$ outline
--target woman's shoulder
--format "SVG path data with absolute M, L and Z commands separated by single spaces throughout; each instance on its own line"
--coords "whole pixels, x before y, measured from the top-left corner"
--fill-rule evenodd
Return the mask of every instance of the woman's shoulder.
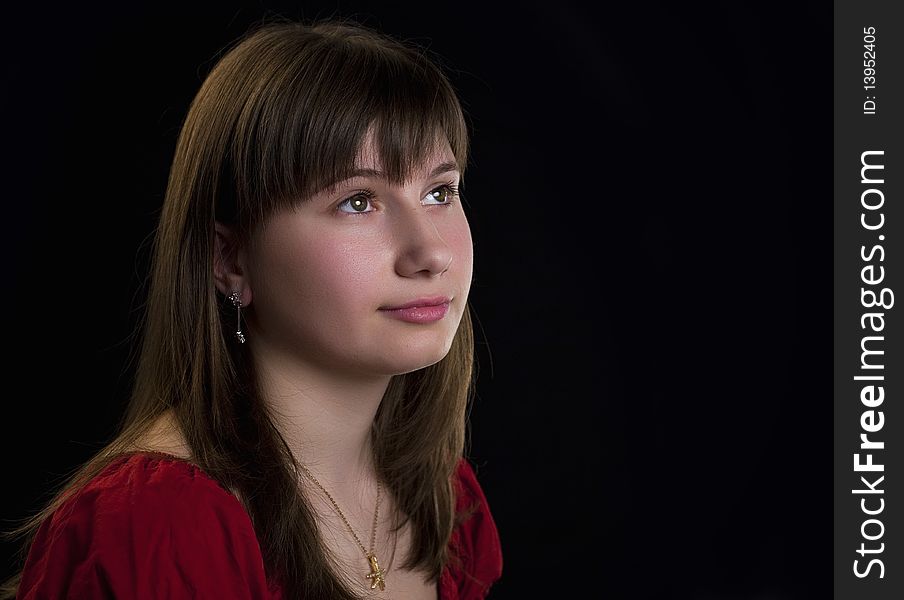
M 188 459 L 163 452 L 142 450 L 128 452 L 117 456 L 85 485 L 68 501 L 73 503 L 72 510 L 85 509 L 100 511 L 105 515 L 115 515 L 139 518 L 179 518 L 185 513 L 197 515 L 200 508 L 202 512 L 223 511 L 236 517 L 248 517 L 240 503 L 217 482 Z
M 260 550 L 250 518 L 238 500 L 195 465 L 185 459 L 157 452 L 135 451 L 116 457 L 88 482 L 65 500 L 38 530 L 27 557 L 20 588 L 20 597 L 55 597 L 56 593 L 82 594 L 86 597 L 129 597 L 137 590 L 155 591 L 151 595 L 176 596 L 183 592 L 195 596 L 232 598 L 265 591 L 266 583 Z
M 161 524 L 180 528 L 180 532 L 190 532 L 206 525 L 204 517 L 224 518 L 231 524 L 240 525 L 249 518 L 238 500 L 198 467 L 187 459 L 155 451 L 134 451 L 117 456 L 89 481 L 79 488 L 53 514 L 55 524 L 81 519 L 87 515 L 103 516 L 101 520 L 89 521 L 85 523 L 93 528 L 123 530 L 127 527 L 144 527 Z
M 463 519 L 453 533 L 452 544 L 463 561 L 463 569 L 455 574 L 460 598 L 483 598 L 488 592 L 493 583 L 501 577 L 503 564 L 502 548 L 499 533 L 486 496 L 478 480 L 475 470 L 467 458 L 462 457 L 457 465 L 455 481 L 457 496 L 456 509 Z
M 468 459 L 462 455 L 456 467 L 456 482 L 458 493 L 458 503 L 460 509 L 464 504 L 471 503 L 476 500 L 486 500 L 485 495 L 479 483 L 475 470 Z
M 456 512 L 462 515 L 463 520 L 462 524 L 469 524 L 471 529 L 482 526 L 495 532 L 496 528 L 495 524 L 486 495 L 478 479 L 476 471 L 467 458 L 463 457 L 459 460 L 456 470 L 455 482 L 456 492 Z

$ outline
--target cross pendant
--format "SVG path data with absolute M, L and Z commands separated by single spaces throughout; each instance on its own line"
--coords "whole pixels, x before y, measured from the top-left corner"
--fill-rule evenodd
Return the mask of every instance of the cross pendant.
M 371 589 L 379 588 L 381 591 L 385 590 L 385 581 L 384 577 L 385 573 L 379 566 L 375 554 L 371 553 L 367 555 L 370 565 L 371 573 L 364 576 L 368 579 L 372 579 L 371 585 Z

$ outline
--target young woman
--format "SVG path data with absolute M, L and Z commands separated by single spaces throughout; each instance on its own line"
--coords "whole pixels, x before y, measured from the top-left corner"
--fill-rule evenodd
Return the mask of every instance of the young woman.
M 53 501 L 15 533 L 29 533 L 23 571 L 5 588 L 20 598 L 141 598 L 482 599 L 502 571 L 501 540 L 465 450 L 466 410 L 472 394 L 473 336 L 468 300 L 472 269 L 472 240 L 459 192 L 468 157 L 468 134 L 461 107 L 448 80 L 424 52 L 358 25 L 323 20 L 317 23 L 271 22 L 246 35 L 216 63 L 192 103 L 178 141 L 156 239 L 142 344 L 133 393 L 116 438 L 74 474 Z

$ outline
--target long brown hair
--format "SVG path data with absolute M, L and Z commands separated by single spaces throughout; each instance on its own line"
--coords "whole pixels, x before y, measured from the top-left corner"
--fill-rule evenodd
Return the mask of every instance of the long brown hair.
M 468 129 L 456 93 L 439 65 L 422 48 L 393 39 L 357 23 L 333 19 L 308 24 L 272 18 L 253 27 L 217 61 L 192 102 L 180 133 L 154 243 L 150 280 L 134 386 L 114 439 L 64 481 L 49 504 L 6 537 L 27 536 L 19 557 L 23 561 L 39 526 L 69 497 L 119 455 L 131 449 L 159 416 L 171 408 L 190 449 L 192 462 L 238 497 L 251 517 L 261 547 L 268 577 L 279 580 L 287 597 L 350 599 L 357 598 L 335 571 L 318 531 L 313 511 L 299 491 L 297 465 L 259 393 L 250 352 L 229 339 L 235 315 L 214 285 L 215 220 L 231 225 L 244 243 L 267 216 L 349 176 L 363 137 L 371 125 L 387 179 L 404 183 L 412 170 L 421 166 L 438 140 L 448 141 L 463 177 L 468 160 Z M 420 571 L 435 582 L 446 564 L 458 558 L 447 552 L 452 531 L 464 515 L 456 515 L 452 475 L 466 444 L 467 407 L 472 398 L 474 371 L 473 329 L 468 305 L 448 354 L 439 363 L 391 379 L 371 428 L 378 474 L 399 501 L 396 530 L 412 522 L 412 550 L 400 568 Z M 3 584 L 0 596 L 15 595 L 21 572 Z

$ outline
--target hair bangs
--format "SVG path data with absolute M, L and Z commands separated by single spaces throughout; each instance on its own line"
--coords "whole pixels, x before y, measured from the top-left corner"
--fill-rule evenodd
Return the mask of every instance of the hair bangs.
M 237 216 L 243 229 L 251 230 L 273 212 L 297 205 L 351 177 L 369 132 L 373 133 L 374 150 L 387 182 L 402 186 L 447 142 L 463 179 L 468 159 L 468 136 L 466 122 L 455 92 L 444 74 L 421 51 L 378 37 L 332 26 L 312 28 L 307 35 L 277 37 L 274 42 L 285 47 L 271 47 L 267 66 L 247 69 L 258 81 L 250 81 L 246 87 L 255 91 L 244 105 L 233 143 L 234 185 Z

